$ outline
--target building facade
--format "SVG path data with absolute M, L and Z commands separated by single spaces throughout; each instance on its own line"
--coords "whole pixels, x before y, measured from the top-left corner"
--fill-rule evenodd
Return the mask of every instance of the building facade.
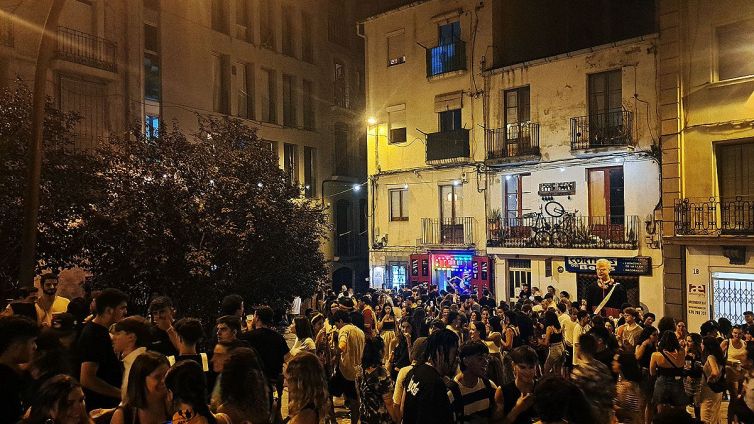
M 751 255 L 754 244 L 754 177 L 751 171 L 754 161 L 754 113 L 752 101 L 754 90 L 754 6 L 751 2 L 730 0 L 719 2 L 661 0 L 659 8 L 660 36 L 658 74 L 662 148 L 663 234 L 664 246 L 666 314 L 687 320 L 691 332 L 708 319 L 726 318 L 735 323 L 743 322 L 743 312 L 754 309 L 754 260 Z
M 180 0 L 67 0 L 56 33 L 57 43 L 46 90 L 61 109 L 78 112 L 82 117 L 77 129 L 77 147 L 90 148 L 105 136 L 125 134 L 135 126 L 150 135 L 158 134 L 161 126 L 177 122 L 186 132 L 193 132 L 197 125 L 195 114 L 228 115 L 247 121 L 278 156 L 280 165 L 302 189 L 302 196 L 324 204 L 334 230 L 322 246 L 336 284 L 365 285 L 367 274 L 366 245 L 366 190 L 360 190 L 366 178 L 363 47 L 357 33 L 355 4 L 342 0 L 315 1 L 271 0 L 204 0 L 187 3 Z M 0 77 L 6 86 L 17 77 L 32 85 L 41 28 L 52 1 L 19 2 L 3 1 L 0 28 Z
M 622 32 L 607 23 L 605 33 L 579 34 L 580 25 L 572 25 L 566 38 L 554 30 L 550 36 L 570 39 L 570 43 L 553 42 L 550 49 L 522 48 L 526 42 L 516 44 L 515 38 L 539 33 L 526 20 L 545 27 L 557 21 L 559 12 L 589 19 L 589 14 L 567 9 L 542 14 L 526 2 L 425 1 L 413 3 L 370 18 L 364 21 L 367 65 L 367 114 L 373 117 L 368 130 L 368 170 L 370 182 L 370 263 L 373 286 L 391 287 L 429 281 L 443 288 L 453 279 L 468 279 L 472 284 L 490 288 L 498 300 L 510 300 L 523 284 L 567 290 L 576 297 L 594 277 L 594 261 L 602 257 L 611 259 L 616 279 L 627 285 L 631 301 L 656 312 L 663 309 L 662 263 L 659 222 L 660 188 L 656 76 L 657 39 L 653 7 L 641 24 Z M 626 20 L 625 11 L 603 1 L 608 20 Z M 508 28 L 518 28 L 518 33 L 508 33 Z

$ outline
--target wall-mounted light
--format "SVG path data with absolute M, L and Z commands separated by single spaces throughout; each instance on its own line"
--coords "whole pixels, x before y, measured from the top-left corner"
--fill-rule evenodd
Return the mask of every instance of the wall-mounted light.
M 407 185 L 409 184 L 404 184 L 403 187 L 406 191 L 407 190 L 409 186 Z
M 367 123 L 370 125 L 375 125 L 377 122 L 376 118 L 372 117 L 370 117 L 367 119 Z
M 563 167 L 561 167 L 559 168 L 560 172 L 564 172 L 565 170 L 565 168 Z
M 505 178 L 506 180 L 510 180 L 511 178 L 511 176 L 510 175 L 506 175 Z
M 358 184 L 354 184 L 352 188 L 354 192 L 359 192 L 361 188 L 362 187 Z
M 454 186 L 458 186 L 462 183 L 458 180 L 453 180 L 452 185 Z

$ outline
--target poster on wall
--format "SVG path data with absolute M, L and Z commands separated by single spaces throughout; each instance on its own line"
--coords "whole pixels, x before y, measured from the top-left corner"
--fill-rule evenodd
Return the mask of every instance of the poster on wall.
M 627 275 L 652 276 L 652 266 L 651 257 L 645 256 L 636 256 L 638 257 L 619 258 L 611 257 L 605 258 L 611 263 L 611 273 L 618 275 Z M 601 258 L 593 257 L 565 257 L 565 267 L 568 272 L 581 273 L 592 273 L 596 272 L 596 262 Z

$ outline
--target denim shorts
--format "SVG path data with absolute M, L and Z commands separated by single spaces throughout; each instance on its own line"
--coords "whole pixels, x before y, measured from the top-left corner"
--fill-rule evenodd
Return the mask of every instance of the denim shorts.
M 683 378 L 679 378 L 668 376 L 658 376 L 655 383 L 653 398 L 653 402 L 656 404 L 665 404 L 673 406 L 686 406 L 689 402 L 689 398 L 685 391 L 683 383 Z

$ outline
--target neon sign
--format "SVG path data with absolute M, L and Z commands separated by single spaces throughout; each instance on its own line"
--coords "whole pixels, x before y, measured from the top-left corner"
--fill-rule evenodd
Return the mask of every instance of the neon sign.
M 452 271 L 458 271 L 471 269 L 472 263 L 472 255 L 433 255 L 433 265 L 435 270 Z

